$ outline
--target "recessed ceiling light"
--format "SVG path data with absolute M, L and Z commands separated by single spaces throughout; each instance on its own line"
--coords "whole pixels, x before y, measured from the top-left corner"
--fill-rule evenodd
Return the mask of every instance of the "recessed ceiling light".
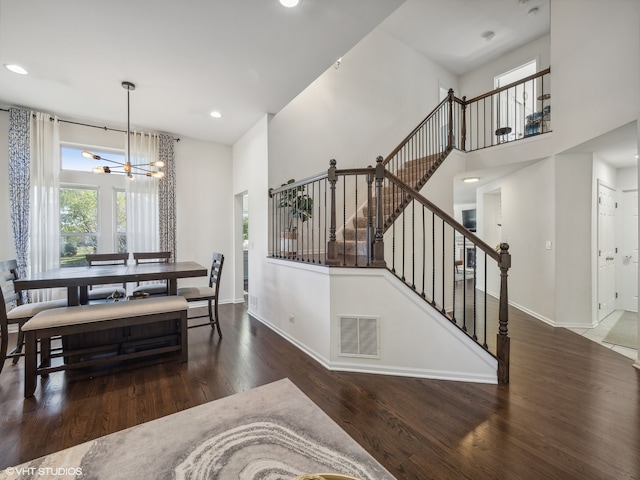
M 485 39 L 486 41 L 490 41 L 495 37 L 495 33 L 492 31 L 485 31 L 485 32 L 481 34 L 481 37 Z
M 279 0 L 281 4 L 282 5 L 289 8 L 297 6 L 300 2 L 300 0 Z
M 3 65 L 9 70 L 15 73 L 22 75 L 26 75 L 28 74 L 27 70 L 22 67 L 18 65 L 12 64 L 7 64 Z
M 221 112 L 217 111 L 212 111 L 210 114 L 211 117 L 216 118 L 222 118 L 223 116 L 223 114 Z
M 481 179 L 478 177 L 468 177 L 463 179 L 463 182 L 468 183 L 472 183 L 477 182 Z
M 533 7 L 535 8 L 530 9 L 528 13 L 528 16 L 534 16 L 538 14 L 539 10 L 537 7 Z

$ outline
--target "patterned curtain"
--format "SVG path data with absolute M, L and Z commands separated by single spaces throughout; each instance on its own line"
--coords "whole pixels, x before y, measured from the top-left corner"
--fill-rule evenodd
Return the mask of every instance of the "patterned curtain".
M 173 256 L 173 261 L 175 261 L 177 252 L 176 231 L 176 187 L 174 138 L 170 135 L 160 133 L 159 138 L 160 142 L 159 147 L 159 159 L 165 162 L 164 169 L 165 175 L 159 183 L 159 214 L 160 248 L 163 251 L 171 251 Z
M 23 277 L 27 275 L 29 249 L 30 188 L 30 111 L 18 108 L 9 108 L 9 190 L 12 228 L 19 276 Z

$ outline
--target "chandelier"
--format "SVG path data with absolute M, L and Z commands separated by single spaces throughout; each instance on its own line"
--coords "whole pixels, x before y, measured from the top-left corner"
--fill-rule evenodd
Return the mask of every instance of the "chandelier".
M 81 153 L 83 157 L 103 162 L 107 162 L 111 165 L 98 166 L 93 168 L 93 173 L 99 174 L 110 173 L 125 174 L 131 180 L 135 179 L 134 175 L 143 175 L 149 177 L 162 178 L 165 173 L 157 169 L 164 167 L 164 162 L 160 160 L 151 162 L 146 165 L 132 165 L 130 159 L 130 141 L 131 137 L 130 126 L 130 92 L 135 90 L 135 84 L 124 80 L 121 85 L 127 92 L 127 130 L 126 161 L 123 163 L 100 156 L 86 150 Z

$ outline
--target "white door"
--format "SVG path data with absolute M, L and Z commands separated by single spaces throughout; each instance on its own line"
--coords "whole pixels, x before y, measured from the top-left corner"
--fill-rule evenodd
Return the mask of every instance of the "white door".
M 629 311 L 637 312 L 638 306 L 638 190 L 623 192 L 621 199 L 620 218 L 618 219 L 621 225 L 620 231 L 621 237 L 619 240 L 618 271 L 619 289 L 618 308 Z
M 615 244 L 615 216 L 616 206 L 615 191 L 608 187 L 599 183 L 598 186 L 598 322 L 614 311 L 616 302 L 615 281 L 615 261 L 616 257 Z

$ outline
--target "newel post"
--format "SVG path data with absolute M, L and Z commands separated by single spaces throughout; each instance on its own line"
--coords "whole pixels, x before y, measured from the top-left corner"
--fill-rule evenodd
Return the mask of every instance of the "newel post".
M 374 174 L 370 173 L 366 175 L 367 189 L 367 228 L 366 232 L 367 246 L 367 266 L 371 266 L 371 262 L 373 257 L 372 248 L 374 235 L 373 216 L 374 211 L 373 206 L 373 190 Z M 370 164 L 367 168 L 373 170 Z
M 447 146 L 447 150 L 451 150 L 453 147 L 453 109 L 454 91 L 450 88 L 448 92 L 448 102 L 449 106 L 448 119 L 448 127 Z
M 376 223 L 373 247 L 373 260 L 372 265 L 375 267 L 386 267 L 386 263 L 384 257 L 384 227 L 383 196 L 382 189 L 385 176 L 385 169 L 382 156 L 378 156 L 376 160 L 375 175 L 375 181 Z
M 337 178 L 336 171 L 336 160 L 332 159 L 330 162 L 330 167 L 328 170 L 328 179 L 330 187 L 329 226 L 329 239 L 327 247 L 327 254 L 326 265 L 339 265 L 336 240 L 336 195 L 335 190 Z
M 497 336 L 498 377 L 498 384 L 509 384 L 510 340 L 508 333 L 508 291 L 507 287 L 508 271 L 511 266 L 511 256 L 508 251 L 509 247 L 508 243 L 500 243 L 499 266 L 501 274 L 499 312 L 499 330 Z

